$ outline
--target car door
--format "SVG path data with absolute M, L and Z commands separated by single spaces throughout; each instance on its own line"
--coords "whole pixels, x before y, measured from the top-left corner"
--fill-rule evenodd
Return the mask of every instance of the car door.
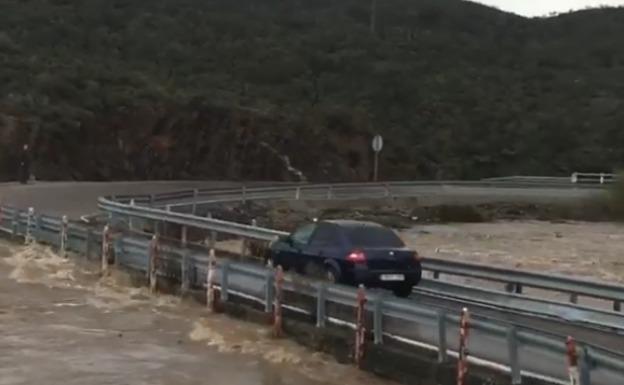
M 339 259 L 343 248 L 341 236 L 338 226 L 330 223 L 322 223 L 318 225 L 311 239 L 308 247 L 306 251 L 306 258 L 311 261 L 323 266 L 324 262 L 330 260 L 335 260 Z
M 300 271 L 304 263 L 306 249 L 312 235 L 317 227 L 316 223 L 312 223 L 301 226 L 296 230 L 280 244 L 280 246 L 275 255 L 274 261 L 277 265 L 281 265 L 286 269 L 294 269 Z

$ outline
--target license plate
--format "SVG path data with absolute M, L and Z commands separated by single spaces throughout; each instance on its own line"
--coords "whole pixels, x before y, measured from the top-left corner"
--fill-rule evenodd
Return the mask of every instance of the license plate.
M 405 278 L 403 274 L 381 274 L 380 277 L 381 281 L 404 281 Z

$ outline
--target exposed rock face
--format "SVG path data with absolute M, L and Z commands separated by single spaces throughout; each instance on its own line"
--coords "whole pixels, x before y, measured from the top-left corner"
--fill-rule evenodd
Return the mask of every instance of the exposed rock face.
M 180 179 L 215 178 L 261 180 L 339 180 L 358 181 L 367 180 L 370 168 L 369 135 L 354 117 L 343 114 L 326 114 L 307 113 L 305 118 L 270 116 L 254 111 L 212 106 L 160 106 L 130 111 L 123 111 L 110 116 L 95 117 L 62 131 L 37 130 L 40 124 L 6 113 L 0 117 L 0 179 L 14 179 L 17 151 L 21 143 L 32 143 L 34 172 L 38 179 L 114 180 L 145 179 Z

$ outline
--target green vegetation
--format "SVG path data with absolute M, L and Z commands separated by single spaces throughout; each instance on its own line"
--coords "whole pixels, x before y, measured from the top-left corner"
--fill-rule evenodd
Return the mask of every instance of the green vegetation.
M 624 9 L 590 10 L 547 19 L 526 19 L 468 2 L 453 0 L 387 0 L 377 2 L 375 23 L 372 29 L 370 0 L 4 0 L 0 8 L 0 147 L 0 178 L 11 177 L 17 143 L 28 141 L 34 144 L 39 177 L 91 179 L 154 177 L 228 177 L 269 178 L 285 177 L 258 167 L 272 156 L 253 144 L 261 140 L 289 156 L 293 164 L 312 179 L 365 179 L 370 168 L 368 138 L 372 132 L 383 132 L 387 144 L 381 164 L 383 176 L 391 178 L 474 178 L 510 174 L 557 175 L 580 171 L 608 171 L 623 164 L 624 153 Z M 255 166 L 232 166 L 244 162 Z

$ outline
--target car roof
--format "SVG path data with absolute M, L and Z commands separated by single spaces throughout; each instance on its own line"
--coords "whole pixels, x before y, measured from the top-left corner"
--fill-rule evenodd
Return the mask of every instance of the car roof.
M 368 227 L 383 228 L 383 226 L 377 223 L 368 221 L 363 221 L 343 219 L 336 219 L 334 220 L 323 220 L 322 222 L 328 223 L 336 225 L 340 227 Z

